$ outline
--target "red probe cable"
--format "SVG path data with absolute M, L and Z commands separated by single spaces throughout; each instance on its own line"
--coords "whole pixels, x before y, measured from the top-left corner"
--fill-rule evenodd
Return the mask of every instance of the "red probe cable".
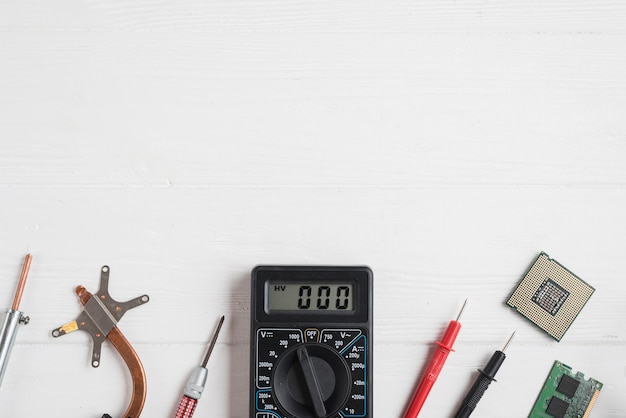
M 467 303 L 466 299 L 456 320 L 450 321 L 441 342 L 437 341 L 435 351 L 423 375 L 413 396 L 406 412 L 403 418 L 417 418 L 428 395 L 439 375 L 450 352 L 453 351 L 453 345 L 461 328 L 461 324 L 459 321 Z

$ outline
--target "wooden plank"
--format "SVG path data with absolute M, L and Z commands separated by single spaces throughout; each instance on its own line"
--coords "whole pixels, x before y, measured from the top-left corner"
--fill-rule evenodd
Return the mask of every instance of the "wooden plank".
M 375 34 L 351 35 L 299 34 L 287 37 L 280 34 L 237 34 L 227 37 L 195 33 L 161 34 L 96 32 L 77 36 L 72 33 L 4 33 L 0 42 L 3 58 L 0 85 L 4 98 L 1 102 L 0 183 L 6 185 L 422 185 L 477 184 L 623 184 L 624 129 L 623 120 L 626 92 L 626 35 L 508 35 L 504 36 Z
M 281 0 L 249 1 L 206 1 L 190 0 L 174 2 L 160 1 L 96 1 L 81 3 L 73 1 L 57 2 L 54 7 L 46 1 L 30 1 L 4 0 L 0 12 L 0 26 L 18 30 L 110 30 L 184 32 L 312 32 L 456 32 L 463 33 L 470 32 L 577 33 L 624 32 L 625 9 L 623 2 L 612 0 L 595 1 L 571 0 L 487 2 L 474 0 L 465 2 L 392 0 L 378 1 L 302 1 L 296 2 Z

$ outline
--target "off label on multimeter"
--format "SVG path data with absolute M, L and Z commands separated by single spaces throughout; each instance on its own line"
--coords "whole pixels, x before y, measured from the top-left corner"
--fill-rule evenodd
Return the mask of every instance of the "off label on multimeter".
M 252 271 L 251 360 L 251 380 L 250 401 L 251 418 L 372 418 L 372 271 L 366 267 L 278 266 L 259 266 Z

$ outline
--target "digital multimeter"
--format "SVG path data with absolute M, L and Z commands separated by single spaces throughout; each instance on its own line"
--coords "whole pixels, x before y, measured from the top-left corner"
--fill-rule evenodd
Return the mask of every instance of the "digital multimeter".
M 258 266 L 252 271 L 251 358 L 250 418 L 372 418 L 372 271 L 366 267 L 285 266 Z

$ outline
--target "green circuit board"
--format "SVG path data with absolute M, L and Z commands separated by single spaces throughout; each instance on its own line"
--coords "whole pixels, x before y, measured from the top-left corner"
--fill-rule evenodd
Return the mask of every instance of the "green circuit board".
M 549 375 L 539 396 L 528 418 L 588 418 L 602 388 L 603 384 L 593 378 L 585 379 L 585 375 L 581 372 L 573 373 L 571 368 L 565 364 L 558 361 L 555 361 Z

